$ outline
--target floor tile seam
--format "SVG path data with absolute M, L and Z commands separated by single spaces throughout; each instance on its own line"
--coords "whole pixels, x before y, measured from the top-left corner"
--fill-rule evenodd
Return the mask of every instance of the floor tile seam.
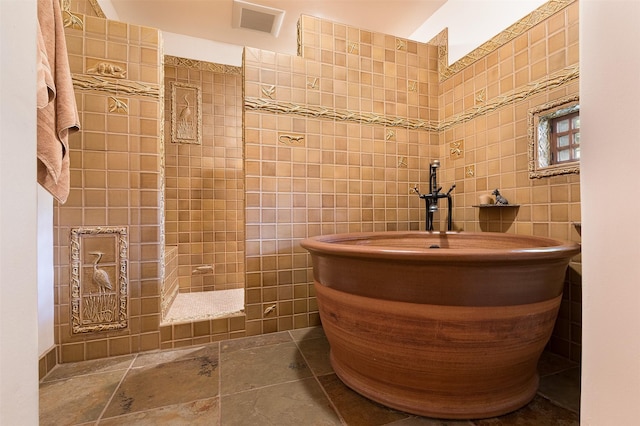
M 101 423 L 103 421 L 112 420 L 122 418 L 133 415 L 142 414 L 155 411 L 157 410 L 175 407 L 178 407 L 182 405 L 191 404 L 196 402 L 214 399 L 218 399 L 219 406 L 220 404 L 220 395 L 213 396 L 186 401 L 159 406 L 136 411 L 132 411 L 124 414 L 120 414 L 115 416 L 106 417 L 102 417 L 96 421 L 96 425 Z M 221 410 L 219 408 L 218 412 Z
M 161 362 L 156 362 L 138 366 L 132 366 L 130 370 L 139 370 L 147 368 L 155 368 L 159 366 L 163 366 L 172 364 L 176 363 L 189 362 L 200 359 L 205 358 L 210 358 L 210 355 L 201 355 L 203 356 L 198 356 L 190 358 L 185 358 L 177 359 Z M 219 364 L 219 359 L 218 362 Z
M 134 356 L 129 367 L 120 379 L 112 394 L 107 400 L 96 421 L 96 425 L 100 422 L 106 411 L 117 394 L 117 393 L 128 374 L 133 368 L 133 366 L 139 354 L 134 354 Z
M 53 369 L 44 377 L 39 381 L 40 385 L 47 383 L 51 383 L 59 381 L 98 375 L 100 374 L 111 373 L 124 370 L 125 372 L 129 370 L 133 364 L 133 363 L 136 358 L 137 354 L 134 355 L 130 363 L 127 367 L 112 369 L 113 370 L 97 371 L 90 371 L 82 374 L 76 375 L 72 375 L 64 377 L 48 380 L 46 379 L 58 368 L 64 364 L 59 364 Z M 81 361 L 82 364 L 87 363 L 96 360 L 88 360 L 86 361 Z
M 545 399 L 550 403 L 560 408 L 564 409 L 573 413 L 579 415 L 579 410 L 577 411 L 570 407 L 569 407 L 558 401 L 552 397 L 539 390 L 538 390 L 536 394 L 541 397 Z
M 291 338 L 294 342 L 298 342 L 317 339 L 321 337 L 319 337 L 303 338 L 296 338 L 293 334 L 293 332 L 305 329 L 312 329 L 320 327 L 321 329 L 321 326 L 314 326 L 312 327 L 306 327 L 298 329 L 285 330 L 289 333 L 289 334 Z
M 540 377 L 548 377 L 556 375 L 567 372 L 573 370 L 577 368 L 578 370 L 580 367 L 580 365 L 576 365 L 574 366 L 562 368 L 553 372 L 548 373 L 543 375 L 544 374 L 540 374 Z
M 296 345 L 302 357 L 310 371 L 314 380 L 317 384 L 321 390 L 321 391 L 331 406 L 342 425 L 348 426 L 346 421 L 331 398 L 322 384 L 318 377 L 322 375 L 317 374 L 311 367 L 309 362 L 307 358 L 302 350 L 299 345 L 299 341 L 295 341 Z M 326 373 L 321 376 L 327 375 Z M 307 340 L 312 340 L 311 338 Z
M 209 346 L 217 345 L 218 358 L 220 354 L 220 347 L 219 342 L 215 342 L 204 345 L 200 345 L 187 348 L 180 348 L 168 349 L 157 351 L 153 351 L 141 352 L 135 355 L 143 356 L 168 353 L 182 351 L 187 351 L 192 350 L 193 352 L 204 349 Z M 156 362 L 151 362 L 147 364 L 137 366 L 132 364 L 131 368 L 136 369 L 147 367 L 173 363 L 174 362 L 189 361 L 210 356 L 208 355 L 194 355 L 181 358 Z
M 39 382 L 39 385 L 42 385 L 64 381 L 72 379 L 85 378 L 95 376 L 117 372 L 122 371 L 127 372 L 129 368 L 128 366 L 127 368 L 123 368 L 105 371 L 93 372 L 77 375 L 68 376 Z
M 282 342 L 256 346 L 231 350 L 227 350 L 225 351 L 221 346 L 220 351 L 220 355 L 225 354 L 225 355 L 232 354 L 236 352 L 246 351 L 250 350 L 254 350 L 271 347 L 281 345 L 295 343 L 295 341 L 291 340 L 293 341 Z
M 227 393 L 219 393 L 220 398 L 234 396 L 260 390 L 293 383 L 302 381 L 307 380 L 314 379 L 313 374 L 308 376 L 295 379 L 291 380 L 287 380 L 275 383 L 272 383 L 267 385 L 259 386 L 248 389 Z
M 221 355 L 222 346 L 221 342 L 218 342 L 217 349 L 217 366 L 216 370 L 217 374 L 217 380 L 218 384 L 217 389 L 218 407 L 217 414 L 217 425 L 222 425 L 222 420 L 221 416 L 222 412 L 222 372 L 221 374 L 222 366 L 222 353 Z

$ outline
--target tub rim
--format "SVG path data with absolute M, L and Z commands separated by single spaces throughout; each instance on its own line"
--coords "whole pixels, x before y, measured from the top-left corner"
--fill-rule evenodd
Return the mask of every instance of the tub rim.
M 429 260 L 461 262 L 467 261 L 496 260 L 509 262 L 529 260 L 546 260 L 572 258 L 581 252 L 580 244 L 575 242 L 539 236 L 493 232 L 439 231 L 374 231 L 372 232 L 360 232 L 327 234 L 310 237 L 303 240 L 300 245 L 313 255 L 328 255 L 346 257 L 397 260 Z M 525 247 L 491 248 L 456 248 L 398 247 L 379 245 L 353 244 L 340 244 L 346 241 L 354 242 L 388 238 L 413 238 L 454 238 L 491 241 L 497 242 L 507 240 L 513 242 L 518 240 L 531 242 L 531 245 Z

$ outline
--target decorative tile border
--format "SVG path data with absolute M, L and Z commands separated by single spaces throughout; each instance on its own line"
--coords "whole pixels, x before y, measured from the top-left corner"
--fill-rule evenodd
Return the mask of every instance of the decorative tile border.
M 98 17 L 106 19 L 106 16 L 103 11 L 97 0 L 88 0 L 89 3 L 94 11 Z
M 469 111 L 465 112 L 454 117 L 439 124 L 439 130 L 445 130 L 454 126 L 460 124 L 514 102 L 521 101 L 544 91 L 558 87 L 578 78 L 579 78 L 579 65 L 575 65 L 564 69 L 556 73 L 552 74 L 547 78 L 537 82 L 531 83 L 520 89 L 515 90 L 507 94 L 498 97 L 492 100 L 476 106 Z
M 127 227 L 97 227 L 95 228 L 72 228 L 70 237 L 71 259 L 70 283 L 71 329 L 73 334 L 123 329 L 128 327 L 128 238 Z
M 242 75 L 242 67 L 220 64 L 197 60 L 190 59 L 167 55 L 164 55 L 164 65 L 176 66 L 193 69 L 204 71 L 208 71 L 227 74 Z
M 470 110 L 443 122 L 433 122 L 399 117 L 378 115 L 378 114 L 336 109 L 319 106 L 298 104 L 261 98 L 247 97 L 243 100 L 246 109 L 275 113 L 296 115 L 308 117 L 357 122 L 365 124 L 377 124 L 392 127 L 399 127 L 411 129 L 418 129 L 436 132 L 442 131 L 480 116 L 514 102 L 520 101 L 547 90 L 561 86 L 579 77 L 579 66 L 575 65 L 564 69 L 549 76 L 545 79 L 529 84 L 522 88 L 477 105 Z
M 116 95 L 142 96 L 160 99 L 160 89 L 158 85 L 147 85 L 133 81 L 100 76 L 80 74 L 72 74 L 73 85 L 75 89 L 86 90 L 94 90 Z
M 267 99 L 250 97 L 245 97 L 244 104 L 247 109 L 274 113 L 298 115 L 307 117 L 322 118 L 343 121 L 351 121 L 366 124 L 377 124 L 394 127 L 400 127 L 412 129 L 421 129 L 431 131 L 438 131 L 438 127 L 430 122 L 396 117 L 384 116 L 376 114 L 345 110 L 339 110 L 318 106 L 298 104 Z
M 448 38 L 446 30 L 437 35 L 429 44 L 435 44 L 439 47 L 438 52 L 438 69 L 441 81 L 448 78 L 472 64 L 479 59 L 496 50 L 508 42 L 512 40 L 577 0 L 549 0 L 538 8 L 497 35 L 448 67 L 448 54 L 446 38 Z

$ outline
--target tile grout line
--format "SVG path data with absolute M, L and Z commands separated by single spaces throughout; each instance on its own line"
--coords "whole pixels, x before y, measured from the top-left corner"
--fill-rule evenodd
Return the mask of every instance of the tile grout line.
M 326 391 L 324 387 L 320 382 L 316 373 L 311 367 L 310 363 L 305 356 L 298 343 L 299 341 L 295 340 L 294 336 L 288 331 L 291 337 L 295 344 L 298 351 L 308 367 L 311 373 L 313 378 L 320 388 L 322 392 L 325 396 L 330 405 L 333 409 L 342 425 L 348 426 L 348 425 L 335 404 Z
M 118 383 L 114 390 L 112 394 L 108 399 L 103 409 L 100 414 L 96 420 L 96 426 L 100 422 L 107 409 L 116 395 L 118 390 L 125 379 L 129 373 L 132 369 L 135 362 L 138 356 L 138 353 L 136 353 L 131 362 L 129 366 Z
M 218 412 L 217 421 L 218 419 L 217 425 L 222 425 L 222 382 L 221 384 L 222 378 L 221 372 L 222 368 L 222 356 L 221 358 L 222 350 L 222 345 L 219 341 L 217 345 L 218 359 L 218 366 L 217 370 L 218 378 L 218 391 L 217 395 L 218 399 Z
M 226 397 L 239 395 L 252 392 L 257 390 L 261 390 L 281 385 L 294 383 L 314 378 L 311 376 L 307 377 L 294 379 L 275 383 L 272 383 L 265 385 L 237 391 L 225 394 L 224 396 Z

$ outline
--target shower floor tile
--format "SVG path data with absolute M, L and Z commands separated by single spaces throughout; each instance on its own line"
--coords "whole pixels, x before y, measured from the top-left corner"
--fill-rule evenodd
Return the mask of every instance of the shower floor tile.
M 229 290 L 222 290 L 187 293 L 178 293 L 167 313 L 166 318 L 162 321 L 162 325 L 208 319 L 226 316 L 244 311 L 244 289 L 231 289 Z

